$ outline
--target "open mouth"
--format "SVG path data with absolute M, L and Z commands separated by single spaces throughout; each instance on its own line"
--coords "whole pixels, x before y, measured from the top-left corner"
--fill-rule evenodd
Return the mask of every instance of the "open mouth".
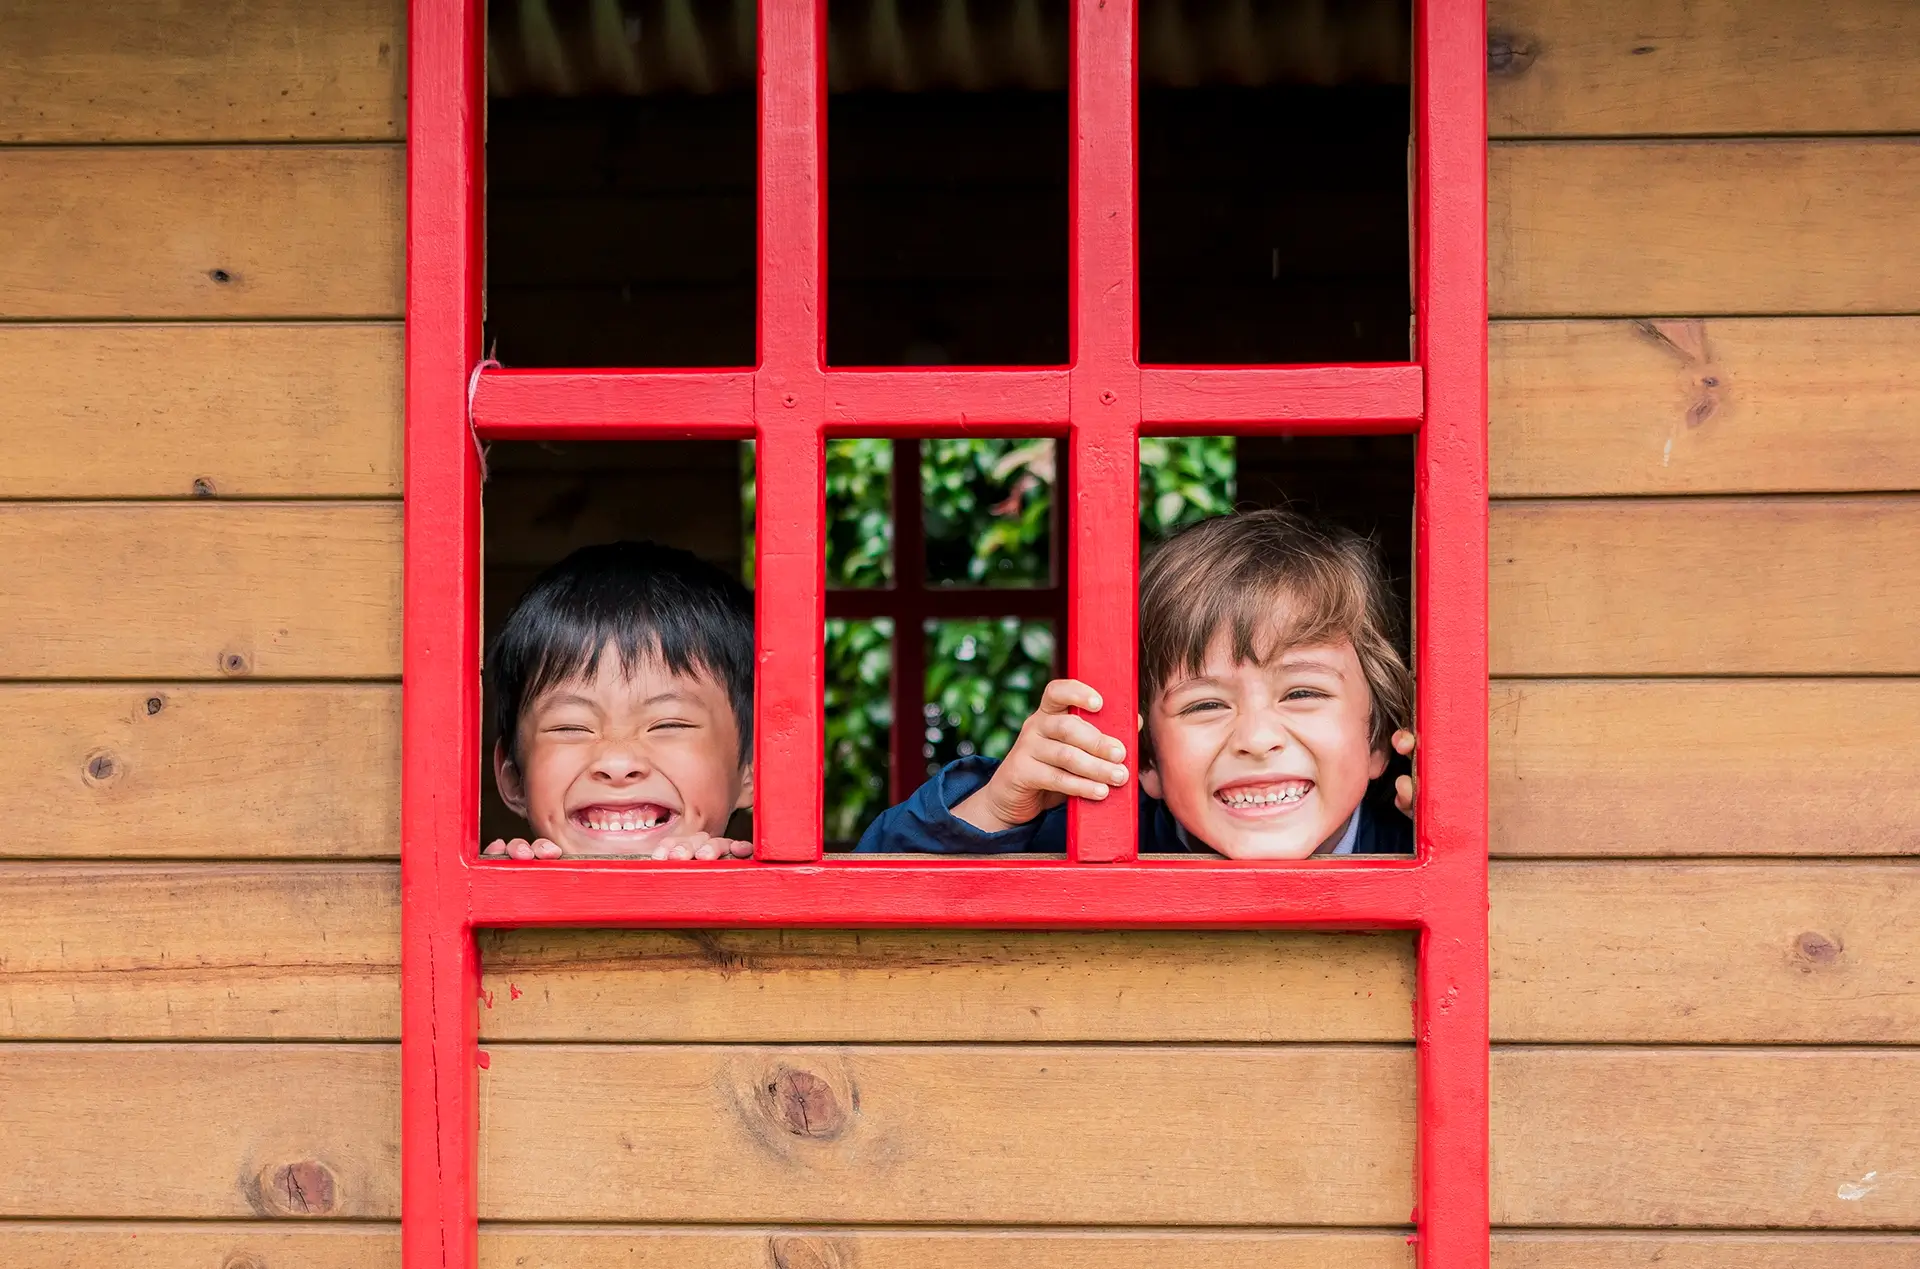
M 1260 782 L 1243 782 L 1217 790 L 1214 796 L 1218 803 L 1235 814 L 1253 816 L 1282 814 L 1299 805 L 1313 789 L 1315 782 L 1305 779 L 1292 778 Z
M 653 832 L 670 825 L 677 819 L 677 812 L 659 804 L 639 803 L 635 804 L 598 804 L 574 809 L 569 815 L 569 820 L 577 828 L 600 835 L 635 835 Z

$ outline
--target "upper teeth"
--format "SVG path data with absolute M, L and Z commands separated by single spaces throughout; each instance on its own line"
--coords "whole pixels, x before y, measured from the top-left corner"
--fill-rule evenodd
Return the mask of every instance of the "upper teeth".
M 1309 786 L 1302 784 L 1290 786 L 1281 791 L 1257 792 L 1243 792 L 1237 791 L 1225 792 L 1220 796 L 1231 806 L 1240 807 L 1273 804 L 1298 801 L 1305 795 Z
M 660 820 L 657 812 L 623 812 L 589 811 L 584 817 L 587 827 L 597 831 L 640 831 L 652 829 L 658 825 Z

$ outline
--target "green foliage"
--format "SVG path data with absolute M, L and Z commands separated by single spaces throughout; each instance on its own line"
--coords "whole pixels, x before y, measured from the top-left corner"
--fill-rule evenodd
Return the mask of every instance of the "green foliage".
M 994 587 L 1048 584 L 1055 444 L 1052 440 L 954 439 L 922 442 L 922 492 L 929 581 Z M 995 618 L 933 622 L 921 636 L 928 640 L 923 752 L 929 770 L 965 754 L 1004 755 L 1054 670 L 1055 640 L 1050 623 Z M 885 621 L 828 621 L 825 634 L 826 834 L 830 840 L 852 841 L 887 802 L 890 730 L 891 639 L 898 633 Z M 891 442 L 883 440 L 834 440 L 827 445 L 827 583 L 837 587 L 885 586 L 892 576 Z M 1159 541 L 1187 524 L 1231 509 L 1236 489 L 1233 438 L 1143 438 L 1141 443 L 1141 531 L 1144 542 Z M 751 451 L 743 459 L 750 571 L 753 516 Z

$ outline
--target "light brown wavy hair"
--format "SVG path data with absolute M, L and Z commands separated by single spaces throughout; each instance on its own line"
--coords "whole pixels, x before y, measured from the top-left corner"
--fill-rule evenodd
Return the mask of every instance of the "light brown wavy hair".
M 1188 527 L 1153 552 L 1144 565 L 1140 587 L 1140 697 L 1143 713 L 1149 713 L 1160 691 L 1177 676 L 1200 671 L 1210 644 L 1223 631 L 1231 631 L 1233 655 L 1238 662 L 1265 665 L 1289 649 L 1348 640 L 1355 649 L 1372 699 L 1370 744 L 1386 752 L 1393 732 L 1411 722 L 1414 682 L 1397 646 L 1398 618 L 1375 544 L 1359 535 L 1275 508 L 1222 515 Z M 1141 736 L 1142 762 L 1151 764 L 1150 736 Z

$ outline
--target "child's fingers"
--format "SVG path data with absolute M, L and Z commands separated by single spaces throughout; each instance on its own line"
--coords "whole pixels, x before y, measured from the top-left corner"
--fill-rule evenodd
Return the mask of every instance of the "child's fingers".
M 1416 747 L 1418 741 L 1414 731 L 1403 728 L 1395 731 L 1391 739 L 1391 744 L 1395 751 L 1404 756 L 1410 756 Z
M 509 841 L 506 848 L 509 857 L 518 860 L 529 860 L 534 857 L 532 845 L 526 839 L 516 838 Z
M 1033 789 L 1097 801 L 1106 798 L 1111 787 L 1105 782 L 1074 774 L 1071 770 L 1041 762 L 1036 760 L 1026 774 L 1025 783 Z
M 504 857 L 507 853 L 506 842 L 502 839 L 496 839 L 484 847 L 481 852 L 482 856 Z
M 560 846 L 548 839 L 541 838 L 532 842 L 532 849 L 533 857 L 540 859 L 557 859 L 563 857 L 563 851 Z
M 1402 775 L 1395 779 L 1395 804 L 1397 809 L 1408 816 L 1413 814 L 1415 791 L 1415 784 L 1412 776 Z
M 1127 782 L 1128 772 L 1124 765 L 1108 762 L 1080 747 L 1057 740 L 1042 739 L 1034 743 L 1031 752 L 1034 760 L 1046 767 L 1064 771 L 1094 781 L 1117 787 Z
M 1102 699 L 1098 693 L 1085 683 L 1070 679 L 1055 679 L 1046 684 L 1037 714 L 1064 714 L 1073 707 L 1098 712 L 1102 707 Z
M 1123 742 L 1102 732 L 1090 721 L 1080 716 L 1060 714 L 1040 716 L 1036 728 L 1041 735 L 1069 745 L 1111 763 L 1122 763 L 1126 756 L 1126 748 Z

